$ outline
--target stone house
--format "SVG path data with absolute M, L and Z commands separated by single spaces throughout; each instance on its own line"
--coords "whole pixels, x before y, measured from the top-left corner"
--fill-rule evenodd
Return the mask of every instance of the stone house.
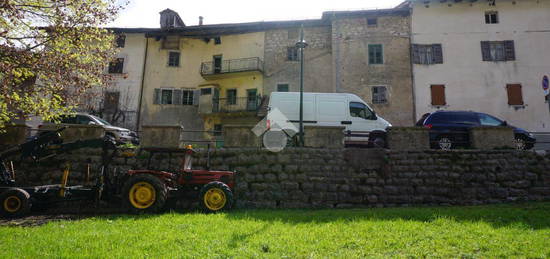
M 511 124 L 532 131 L 547 131 L 550 127 L 550 109 L 541 83 L 545 75 L 550 76 L 550 0 L 444 1 L 433 1 L 416 0 L 411 2 L 412 12 L 412 36 L 413 66 L 416 116 L 442 109 L 455 110 L 471 110 L 488 113 L 507 121 Z
M 111 28 L 125 41 L 116 61 L 110 65 L 108 72 L 114 75 L 115 89 L 105 94 L 106 108 L 112 107 L 118 98 L 118 107 L 129 107 L 124 126 L 138 129 L 144 125 L 182 126 L 189 130 L 220 130 L 227 124 L 256 124 L 265 113 L 269 94 L 274 91 L 299 91 L 300 67 L 299 56 L 295 44 L 299 39 L 302 27 L 308 46 L 305 50 L 305 92 L 345 92 L 358 94 L 382 116 L 395 125 L 412 125 L 412 90 L 408 35 L 409 9 L 400 9 L 342 12 L 324 12 L 322 19 L 267 22 L 204 25 L 201 18 L 198 25 L 186 26 L 177 13 L 168 9 L 161 12 L 161 27 L 152 29 L 134 28 Z

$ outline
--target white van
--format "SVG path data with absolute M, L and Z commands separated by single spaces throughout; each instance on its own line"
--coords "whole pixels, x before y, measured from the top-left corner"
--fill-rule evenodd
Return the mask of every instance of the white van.
M 354 144 L 367 143 L 369 134 L 375 131 L 382 132 L 392 125 L 378 115 L 360 98 L 354 94 L 342 93 L 304 93 L 303 98 L 303 120 L 304 126 L 345 126 L 345 133 L 347 133 L 346 144 Z M 274 92 L 270 94 L 269 105 L 269 112 L 273 111 L 277 109 L 292 123 L 298 128 L 299 120 L 299 109 L 300 92 Z M 270 114 L 268 114 L 268 121 L 271 121 Z

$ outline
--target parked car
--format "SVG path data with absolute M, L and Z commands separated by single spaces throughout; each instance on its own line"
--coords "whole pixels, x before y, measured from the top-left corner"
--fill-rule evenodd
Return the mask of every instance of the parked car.
M 423 122 L 419 121 L 416 125 L 420 124 L 430 129 L 430 142 L 433 148 L 437 148 L 446 150 L 458 147 L 465 147 L 469 146 L 469 136 L 468 132 L 470 128 L 482 126 L 508 126 L 514 129 L 516 149 L 525 150 L 532 149 L 536 141 L 533 135 L 524 129 L 512 126 L 506 122 L 488 114 L 478 112 L 466 111 L 438 111 L 431 114 L 426 115 Z
M 105 130 L 105 134 L 114 138 L 116 142 L 121 143 L 128 143 L 139 144 L 139 140 L 138 136 L 135 132 L 125 128 L 117 127 L 112 125 L 108 122 L 103 119 L 93 115 L 85 113 L 77 113 L 74 115 L 61 117 L 60 125 L 69 125 L 73 124 L 82 125 L 97 125 L 102 126 Z M 39 128 L 45 125 L 50 125 L 56 122 L 47 122 L 39 126 Z
M 348 137 L 345 142 L 346 145 L 367 145 L 376 142 L 383 142 L 383 136 L 386 128 L 392 125 L 380 116 L 372 109 L 357 95 L 345 93 L 311 93 L 307 92 L 303 94 L 303 120 L 304 126 L 336 126 L 345 127 L 345 132 Z M 299 122 L 299 110 L 300 96 L 299 92 L 273 92 L 270 96 L 268 109 L 272 111 L 277 108 L 288 120 L 284 122 L 291 122 L 297 129 Z M 278 123 L 271 113 L 267 117 L 269 123 Z M 379 136 L 379 139 L 373 138 L 373 136 Z

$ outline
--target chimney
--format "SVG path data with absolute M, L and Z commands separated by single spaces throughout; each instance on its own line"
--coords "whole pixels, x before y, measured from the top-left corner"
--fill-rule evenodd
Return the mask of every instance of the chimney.
M 203 21 L 204 17 L 203 16 L 199 16 L 199 26 L 202 26 L 203 25 Z

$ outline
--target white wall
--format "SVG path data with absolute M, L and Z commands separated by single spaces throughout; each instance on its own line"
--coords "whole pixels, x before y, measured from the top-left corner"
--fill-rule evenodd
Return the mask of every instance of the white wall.
M 490 6 L 484 0 L 473 3 L 466 1 L 455 3 L 451 1 L 444 3 L 432 0 L 427 9 L 423 1 L 414 1 L 412 19 L 412 43 L 421 44 L 442 43 L 444 64 L 413 66 L 416 109 L 417 119 L 424 113 L 435 111 L 439 108 L 431 106 L 430 84 L 444 84 L 446 88 L 446 97 L 447 105 L 440 109 L 457 110 L 471 110 L 489 113 L 507 121 L 513 125 L 533 131 L 550 131 L 550 111 L 548 103 L 545 102 L 541 84 L 543 75 L 550 75 L 550 0 L 496 0 L 496 6 Z M 498 62 L 490 62 L 482 61 L 480 41 L 501 41 L 503 40 L 513 40 L 515 44 L 516 61 Z M 506 84 L 521 83 L 525 107 L 513 107 L 508 105 Z M 485 24 L 485 11 L 499 11 L 499 24 Z

